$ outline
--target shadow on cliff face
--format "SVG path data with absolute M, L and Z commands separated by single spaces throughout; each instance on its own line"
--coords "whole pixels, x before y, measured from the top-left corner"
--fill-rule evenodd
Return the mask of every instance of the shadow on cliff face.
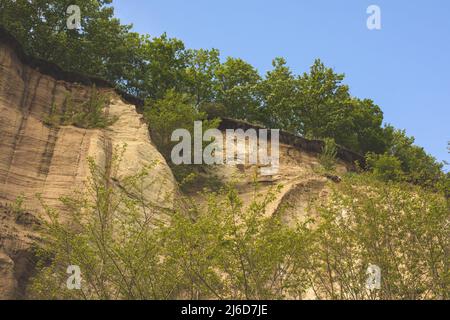
M 26 299 L 26 293 L 29 280 L 35 273 L 36 259 L 34 247 L 39 240 L 36 232 L 40 224 L 33 214 L 25 211 L 16 211 L 12 206 L 8 205 L 0 204 L 0 295 L 0 299 Z

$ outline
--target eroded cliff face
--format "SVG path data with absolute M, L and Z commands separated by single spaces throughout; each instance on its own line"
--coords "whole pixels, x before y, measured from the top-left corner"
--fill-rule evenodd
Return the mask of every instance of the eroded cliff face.
M 0 299 L 26 298 L 26 288 L 29 278 L 34 272 L 33 246 L 39 245 L 39 212 L 43 210 L 35 194 L 40 194 L 44 202 L 52 207 L 61 209 L 64 214 L 59 198 L 83 187 L 89 175 L 87 157 L 92 157 L 98 165 L 105 168 L 111 160 L 114 149 L 127 146 L 117 173 L 120 177 L 132 175 L 147 165 L 154 165 L 145 183 L 144 198 L 162 207 L 173 207 L 178 191 L 170 168 L 151 141 L 148 128 L 136 108 L 132 98 L 116 92 L 95 79 L 90 80 L 82 76 L 67 73 L 54 66 L 26 57 L 14 43 L 14 39 L 5 39 L 0 29 Z M 213 167 L 208 174 L 213 174 L 226 183 L 233 179 L 244 203 L 250 203 L 255 193 L 254 185 L 255 177 L 259 183 L 257 192 L 265 194 L 278 185 L 283 185 L 267 212 L 268 216 L 282 212 L 284 223 L 291 224 L 309 215 L 308 206 L 314 199 L 327 197 L 328 184 L 336 182 L 320 173 L 318 155 L 322 147 L 321 141 L 311 141 L 281 132 L 279 171 L 272 176 L 257 175 L 261 168 L 254 165 L 226 165 Z M 71 126 L 49 126 L 44 123 L 54 107 L 63 108 L 68 94 L 76 104 L 86 101 L 92 93 L 92 83 L 100 84 L 97 89 L 110 96 L 111 100 L 107 109 L 109 114 L 118 120 L 106 129 L 87 130 Z M 354 160 L 363 161 L 359 156 L 339 148 L 337 170 L 338 174 L 352 170 Z M 249 129 L 251 124 L 223 118 L 221 129 Z M 18 212 L 11 207 L 19 196 L 24 196 L 25 212 Z M 201 194 L 187 194 L 201 205 L 205 200 Z
M 264 195 L 270 192 L 274 192 L 274 201 L 269 204 L 266 209 L 266 215 L 280 214 L 284 222 L 289 225 L 294 225 L 298 222 L 302 221 L 311 214 L 310 205 L 313 201 L 324 199 L 328 196 L 330 190 L 329 185 L 338 182 L 341 176 L 353 169 L 351 164 L 339 159 L 336 164 L 336 175 L 329 175 L 324 173 L 319 162 L 317 153 L 283 143 L 279 144 L 279 168 L 271 175 L 261 175 L 261 165 L 239 164 L 227 164 L 213 167 L 207 171 L 206 176 L 213 176 L 223 183 L 230 183 L 235 186 L 244 205 L 249 205 L 255 198 L 255 194 Z M 198 203 L 206 203 L 205 196 L 201 193 L 197 194 L 193 193 L 188 196 L 196 198 Z M 249 152 L 248 145 L 240 144 L 237 149 L 248 158 Z M 281 189 L 276 191 L 277 186 Z
M 339 183 L 341 176 L 350 171 L 356 170 L 356 161 L 364 168 L 365 162 L 364 157 L 342 147 L 337 147 L 337 154 L 335 174 L 325 173 L 318 158 L 323 149 L 324 142 L 319 140 L 309 140 L 280 130 L 279 135 L 279 168 L 271 175 L 261 175 L 262 165 L 247 165 L 250 151 L 247 143 L 237 143 L 237 151 L 245 156 L 244 164 L 215 166 L 212 170 L 208 170 L 207 175 L 213 175 L 224 183 L 230 182 L 235 185 L 244 204 L 250 204 L 254 198 L 255 192 L 263 195 L 274 191 L 277 186 L 281 187 L 279 191 L 274 194 L 274 201 L 267 206 L 266 215 L 280 214 L 284 222 L 289 225 L 295 225 L 297 221 L 302 221 L 313 213 L 310 204 L 317 200 L 326 200 L 330 190 L 330 184 Z M 264 128 L 244 121 L 228 119 L 222 119 L 220 128 L 223 133 L 226 129 L 259 130 Z M 205 202 L 203 196 L 194 194 L 190 196 L 198 197 L 198 202 Z M 259 154 L 259 149 L 253 152 Z M 225 152 L 226 147 L 222 146 Z
M 114 149 L 126 144 L 126 150 L 117 175 L 126 176 L 135 173 L 145 165 L 156 164 L 150 175 L 146 184 L 153 187 L 146 188 L 144 194 L 147 199 L 165 206 L 170 206 L 175 186 L 172 174 L 164 159 L 151 142 L 147 125 L 143 121 L 135 106 L 126 102 L 111 89 L 99 88 L 102 92 L 107 92 L 112 98 L 108 108 L 109 114 L 119 119 L 106 130 L 90 130 L 78 128 L 72 126 L 52 127 L 45 125 L 43 120 L 48 116 L 53 105 L 62 106 L 69 93 L 76 104 L 89 98 L 92 87 L 63 80 L 42 72 L 26 63 L 9 43 L 0 43 L 0 238 L 0 298 L 19 298 L 23 295 L 26 281 L 33 268 L 33 263 L 31 246 L 37 242 L 36 226 L 39 222 L 36 213 L 42 208 L 35 194 L 41 194 L 43 200 L 50 206 L 60 207 L 60 197 L 82 187 L 89 174 L 87 158 L 92 156 L 99 166 L 105 166 L 111 157 Z M 10 206 L 18 196 L 24 196 L 27 210 L 27 217 L 17 217 Z

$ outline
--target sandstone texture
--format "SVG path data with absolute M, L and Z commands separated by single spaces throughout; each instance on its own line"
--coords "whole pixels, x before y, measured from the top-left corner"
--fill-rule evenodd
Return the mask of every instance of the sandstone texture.
M 165 160 L 151 141 L 148 128 L 139 112 L 139 101 L 115 90 L 102 81 L 64 72 L 56 66 L 25 56 L 14 40 L 4 35 L 0 29 L 0 299 L 25 299 L 28 280 L 35 270 L 35 260 L 33 247 L 39 245 L 39 232 L 41 205 L 35 194 L 39 194 L 45 203 L 64 212 L 59 198 L 83 187 L 89 176 L 88 157 L 93 158 L 100 167 L 106 168 L 111 161 L 115 149 L 127 145 L 116 176 L 123 177 L 135 174 L 145 166 L 153 166 L 146 180 L 143 195 L 146 200 L 165 208 L 173 208 L 176 199 L 181 198 L 171 171 Z M 309 203 L 315 199 L 327 196 L 329 183 L 339 183 L 339 175 L 354 169 L 354 161 L 365 161 L 359 156 L 341 147 L 338 152 L 337 176 L 325 176 L 319 169 L 318 153 L 322 150 L 323 142 L 305 139 L 280 132 L 280 160 L 278 172 L 268 176 L 261 176 L 261 166 L 240 164 L 214 166 L 206 171 L 206 175 L 213 175 L 225 183 L 233 180 L 245 204 L 250 203 L 255 193 L 255 178 L 258 183 L 257 191 L 263 194 L 282 184 L 281 189 L 267 211 L 268 215 L 281 214 L 284 222 L 290 224 L 307 217 Z M 84 129 L 71 126 L 48 126 L 46 121 L 54 108 L 64 110 L 68 95 L 78 104 L 88 100 L 92 93 L 94 82 L 101 92 L 111 97 L 110 103 L 106 108 L 107 112 L 118 120 L 106 129 Z M 261 129 L 245 122 L 224 118 L 220 129 Z M 193 192 L 186 195 L 201 205 L 206 205 L 202 195 Z M 24 209 L 19 211 L 14 207 L 17 197 L 24 198 Z
M 25 63 L 20 58 L 16 49 L 6 42 L 1 42 L 0 47 L 0 201 L 1 205 L 0 210 L 0 299 L 20 298 L 23 293 L 26 280 L 32 270 L 32 245 L 36 243 L 38 237 L 33 230 L 38 223 L 37 214 L 42 208 L 35 194 L 40 194 L 45 203 L 56 208 L 60 207 L 59 198 L 75 190 L 82 188 L 89 174 L 87 158 L 91 157 L 101 166 L 106 166 L 112 155 L 113 150 L 125 144 L 126 150 L 118 171 L 118 176 L 127 176 L 136 173 L 145 165 L 153 165 L 144 192 L 146 199 L 162 206 L 170 206 L 175 186 L 172 174 L 164 159 L 150 140 L 148 127 L 143 121 L 135 106 L 125 101 L 111 89 L 98 88 L 112 97 L 111 104 L 107 107 L 110 115 L 118 119 L 113 125 L 106 129 L 87 130 L 70 126 L 50 127 L 43 122 L 50 113 L 53 106 L 62 107 L 69 93 L 76 104 L 88 99 L 93 87 L 55 78 Z M 28 219 L 26 223 L 17 218 L 10 206 L 20 196 L 24 196 Z

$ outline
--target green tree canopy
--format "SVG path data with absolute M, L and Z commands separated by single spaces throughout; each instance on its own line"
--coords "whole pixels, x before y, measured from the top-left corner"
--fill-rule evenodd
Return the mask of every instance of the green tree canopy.
M 273 67 L 263 78 L 254 67 L 243 60 L 229 57 L 222 64 L 219 51 L 215 49 L 188 50 L 180 39 L 169 38 L 165 33 L 156 38 L 132 32 L 130 25 L 123 25 L 115 18 L 111 0 L 92 1 L 88 0 L 0 0 L 0 24 L 7 28 L 24 46 L 27 53 L 55 63 L 67 70 L 102 77 L 112 82 L 125 91 L 149 102 L 149 106 L 158 106 L 158 101 L 166 99 L 168 91 L 189 95 L 196 110 L 204 110 L 211 116 L 224 116 L 256 122 L 271 128 L 281 129 L 309 138 L 324 139 L 329 138 L 341 145 L 361 154 L 372 153 L 397 157 L 401 163 L 402 170 L 410 182 L 430 186 L 443 182 L 442 166 L 421 148 L 413 144 L 413 140 L 390 126 L 383 127 L 383 111 L 372 100 L 353 97 L 344 81 L 344 75 L 337 73 L 319 60 L 315 61 L 308 72 L 298 76 L 289 68 L 284 58 L 274 58 Z M 81 29 L 69 30 L 66 23 L 69 16 L 66 11 L 69 5 L 78 5 L 81 10 Z M 182 111 L 174 106 L 174 110 Z
M 293 73 L 288 66 L 285 58 L 277 58 L 272 61 L 273 69 L 267 73 L 265 79 L 260 83 L 259 90 L 262 98 L 261 115 L 264 124 L 271 128 L 278 128 L 296 133 L 302 133 L 302 126 L 303 122 L 301 118 L 302 116 L 298 111 L 298 90 L 297 81 Z
M 260 103 L 258 93 L 258 85 L 261 80 L 259 73 L 254 67 L 243 60 L 229 57 L 224 63 L 220 65 L 216 72 L 217 84 L 216 86 L 217 96 L 216 100 L 225 106 L 228 116 L 238 119 L 253 121 L 258 120 L 258 110 Z

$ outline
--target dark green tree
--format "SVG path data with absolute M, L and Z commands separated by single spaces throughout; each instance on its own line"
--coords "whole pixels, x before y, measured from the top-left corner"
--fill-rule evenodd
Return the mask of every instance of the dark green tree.
M 402 170 L 406 173 L 408 182 L 429 187 L 434 187 L 440 180 L 444 178 L 443 171 L 443 164 L 437 162 L 435 158 L 425 152 L 425 150 L 421 147 L 414 145 L 414 138 L 406 135 L 405 131 L 399 130 L 394 130 L 391 142 L 389 148 L 389 154 L 396 156 L 402 162 Z
M 261 80 L 257 70 L 252 66 L 243 60 L 229 57 L 216 71 L 217 84 L 216 86 L 217 102 L 224 106 L 229 117 L 251 121 L 258 120 L 258 114 L 260 103 L 258 93 L 258 85 Z
M 137 54 L 140 43 L 140 35 L 130 32 L 131 25 L 121 25 L 119 20 L 113 17 L 114 12 L 110 0 L 93 1 L 87 0 L 38 0 L 34 1 L 20 0 L 1 0 L 0 5 L 0 23 L 16 36 L 29 54 L 57 64 L 66 70 L 79 72 L 84 74 L 100 76 L 114 82 L 127 82 L 127 76 L 134 76 L 130 70 L 136 66 Z M 81 29 L 68 30 L 67 21 L 70 16 L 67 12 L 67 8 L 71 5 L 76 5 L 80 7 L 81 15 Z
M 269 71 L 264 80 L 259 84 L 259 89 L 262 99 L 262 107 L 261 114 L 264 124 L 271 128 L 276 128 L 298 133 L 303 133 L 303 124 L 302 115 L 299 108 L 298 101 L 298 85 L 297 80 L 291 70 L 286 64 L 285 58 L 277 58 L 273 60 L 273 70 Z
M 202 103 L 213 102 L 215 95 L 214 89 L 215 83 L 215 78 L 216 70 L 220 67 L 219 51 L 215 49 L 209 50 L 199 49 L 201 50 L 187 50 L 187 66 L 186 70 L 187 90 L 195 99 L 196 106 L 198 106 Z

